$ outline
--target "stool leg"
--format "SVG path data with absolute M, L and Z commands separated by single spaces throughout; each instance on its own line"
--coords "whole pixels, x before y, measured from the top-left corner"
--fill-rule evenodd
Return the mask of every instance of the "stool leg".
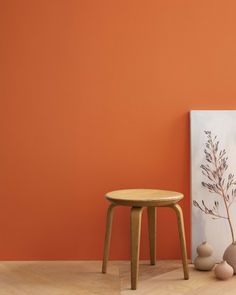
M 184 279 L 187 280 L 189 279 L 189 272 L 187 260 L 187 254 L 186 247 L 185 234 L 183 216 L 181 207 L 177 204 L 176 204 L 171 207 L 175 210 L 177 216 L 178 224 L 179 236 L 181 248 L 182 256 L 183 269 L 184 275 Z
M 148 225 L 149 237 L 150 255 L 150 261 L 151 265 L 155 265 L 156 263 L 156 208 L 154 207 L 147 207 L 148 213 Z
M 131 244 L 131 289 L 136 291 L 137 287 L 138 275 L 139 263 L 139 259 L 140 241 L 141 225 L 142 209 L 144 208 L 138 207 L 132 207 L 131 210 L 131 224 L 130 228 Z
M 111 232 L 112 224 L 113 214 L 113 210 L 115 206 L 114 204 L 111 204 L 108 209 L 107 212 L 106 229 L 105 239 L 104 248 L 103 260 L 102 269 L 102 273 L 106 273 L 107 271 L 107 265 L 109 254 L 110 246 Z

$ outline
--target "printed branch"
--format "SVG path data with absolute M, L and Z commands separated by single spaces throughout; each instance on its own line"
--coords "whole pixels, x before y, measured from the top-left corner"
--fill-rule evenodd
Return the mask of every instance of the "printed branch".
M 226 216 L 219 213 L 219 202 L 215 202 L 215 203 L 212 209 L 208 208 L 205 204 L 203 200 L 201 206 L 197 201 L 193 200 L 193 205 L 199 209 L 206 214 L 212 216 L 212 218 L 220 218 L 227 219 L 228 222 L 233 244 L 235 241 L 234 234 L 229 208 L 235 200 L 236 196 L 236 188 L 232 188 L 236 185 L 236 182 L 233 174 L 230 173 L 227 178 L 225 175 L 228 168 L 228 163 L 227 165 L 228 158 L 225 149 L 220 151 L 219 150 L 219 142 L 216 135 L 213 139 L 212 136 L 211 131 L 204 131 L 207 137 L 207 141 L 205 145 L 205 158 L 207 163 L 200 166 L 203 176 L 207 178 L 209 182 L 202 182 L 202 186 L 207 189 L 210 193 L 214 193 L 218 195 L 223 201 L 225 209 Z

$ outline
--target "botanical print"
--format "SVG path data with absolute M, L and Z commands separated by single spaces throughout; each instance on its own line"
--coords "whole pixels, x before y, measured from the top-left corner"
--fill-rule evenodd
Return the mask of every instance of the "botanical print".
M 230 207 L 235 199 L 236 195 L 236 187 L 235 189 L 236 182 L 233 174 L 229 173 L 227 178 L 226 172 L 227 174 L 228 164 L 227 165 L 228 158 L 225 149 L 219 151 L 219 141 L 217 141 L 217 136 L 212 137 L 211 131 L 204 131 L 207 136 L 207 140 L 204 151 L 205 155 L 206 163 L 200 166 L 202 174 L 206 177 L 208 182 L 201 181 L 202 186 L 206 188 L 210 194 L 212 193 L 223 199 L 225 213 L 221 213 L 219 206 L 219 201 L 214 200 L 213 206 L 207 207 L 203 199 L 200 205 L 197 200 L 193 200 L 193 205 L 198 208 L 207 215 L 211 215 L 212 219 L 222 218 L 227 220 L 228 222 L 232 239 L 232 243 L 235 242 L 234 233 L 231 220 L 230 213 Z
M 192 259 L 196 258 L 196 247 L 203 242 L 206 241 L 212 245 L 214 249 L 214 256 L 221 262 L 224 251 L 229 244 L 235 241 L 236 209 L 236 180 L 234 174 L 236 170 L 236 111 L 191 111 L 191 183 L 192 205 Z

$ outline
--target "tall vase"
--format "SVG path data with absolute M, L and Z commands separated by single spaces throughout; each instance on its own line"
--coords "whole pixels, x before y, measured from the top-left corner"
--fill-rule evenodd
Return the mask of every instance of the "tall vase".
M 229 265 L 231 265 L 234 271 L 234 274 L 236 274 L 236 242 L 235 242 L 231 244 L 226 248 L 226 249 L 224 253 L 223 258 Z

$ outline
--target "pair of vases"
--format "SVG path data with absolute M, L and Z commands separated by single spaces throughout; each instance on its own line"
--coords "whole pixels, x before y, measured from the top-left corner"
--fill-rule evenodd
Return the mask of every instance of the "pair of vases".
M 223 256 L 223 261 L 216 266 L 214 271 L 217 278 L 220 279 L 225 280 L 229 278 L 234 274 L 236 274 L 236 243 L 232 243 L 226 250 Z M 214 257 L 212 256 L 213 250 L 211 246 L 205 242 L 202 243 L 202 244 L 197 247 L 197 251 L 198 255 L 194 262 L 196 269 L 201 270 L 211 270 L 214 266 L 216 262 L 215 261 Z

